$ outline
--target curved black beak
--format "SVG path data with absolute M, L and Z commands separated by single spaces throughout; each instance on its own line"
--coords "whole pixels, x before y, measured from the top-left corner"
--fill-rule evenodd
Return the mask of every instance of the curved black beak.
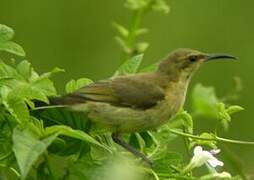
M 231 55 L 225 54 L 209 54 L 205 57 L 205 61 L 207 61 L 219 59 L 226 59 L 235 60 L 239 58 L 236 57 Z

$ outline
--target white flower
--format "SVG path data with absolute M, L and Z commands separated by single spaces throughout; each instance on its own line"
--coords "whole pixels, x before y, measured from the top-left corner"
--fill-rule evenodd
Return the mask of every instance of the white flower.
M 199 167 L 207 163 L 208 164 L 212 167 L 214 168 L 218 166 L 222 166 L 225 164 L 221 161 L 220 161 L 215 157 L 213 155 L 218 153 L 221 151 L 219 150 L 214 150 L 211 152 L 203 150 L 201 146 L 196 146 L 194 149 L 194 155 L 191 160 L 189 164 L 188 165 L 188 169 L 192 169 L 198 167 Z

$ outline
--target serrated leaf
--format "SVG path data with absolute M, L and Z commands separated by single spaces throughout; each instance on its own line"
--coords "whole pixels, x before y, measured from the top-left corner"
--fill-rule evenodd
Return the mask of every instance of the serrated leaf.
M 136 56 L 135 56 L 124 62 L 115 73 L 114 76 L 122 75 L 126 75 L 135 74 L 138 70 L 139 67 L 141 63 L 143 58 L 143 54 L 141 54 Z
M 201 84 L 197 84 L 194 88 L 192 94 L 192 100 L 193 110 L 196 113 L 210 117 L 216 118 L 217 116 L 217 108 L 218 99 L 216 95 L 215 90 L 213 87 L 208 87 L 204 86 Z
M 10 40 L 14 37 L 14 33 L 13 29 L 5 25 L 1 24 L 0 25 L 0 45 L 1 43 L 1 42 L 5 42 Z
M 66 84 L 65 89 L 66 93 L 71 93 L 79 89 L 92 83 L 94 82 L 90 79 L 86 78 L 81 78 L 75 81 L 74 79 L 73 79 Z
M 56 90 L 52 81 L 47 78 L 39 78 L 39 79 L 31 83 L 31 85 L 33 88 L 40 89 L 41 93 L 42 93 L 47 96 L 55 96 L 56 94 Z
M 7 42 L 0 43 L 0 51 L 4 51 L 14 54 L 18 56 L 24 57 L 25 56 L 25 52 L 21 46 L 16 43 L 11 41 L 7 41 Z
M 155 63 L 153 64 L 148 66 L 142 69 L 140 72 L 154 72 L 158 69 L 159 63 Z
M 117 30 L 119 32 L 121 36 L 126 37 L 129 35 L 129 31 L 123 26 L 115 22 L 114 24 L 113 22 L 113 25 Z
M 38 159 L 41 154 L 46 151 L 47 148 L 53 141 L 56 138 L 57 134 L 52 134 L 45 138 L 40 140 L 38 136 L 37 138 L 29 129 L 23 129 L 23 130 L 17 127 L 16 127 L 13 132 L 12 138 L 13 142 L 13 151 L 17 160 L 18 165 L 21 173 L 21 179 L 25 179 L 32 166 Z
M 31 86 L 30 84 L 25 84 L 26 83 L 19 85 L 19 86 L 10 92 L 9 96 L 14 97 L 20 98 L 24 100 L 26 99 L 31 100 L 39 100 L 48 103 L 48 101 L 47 97 L 43 92 L 42 90 L 36 87 Z
M 96 145 L 105 149 L 108 150 L 108 148 L 101 144 L 89 135 L 88 134 L 84 132 L 79 130 L 75 130 L 69 127 L 62 125 L 52 125 L 54 126 L 47 127 L 45 130 L 46 134 L 51 135 L 49 134 L 54 134 L 56 133 L 60 135 L 63 135 L 74 138 L 90 143 L 94 145 Z

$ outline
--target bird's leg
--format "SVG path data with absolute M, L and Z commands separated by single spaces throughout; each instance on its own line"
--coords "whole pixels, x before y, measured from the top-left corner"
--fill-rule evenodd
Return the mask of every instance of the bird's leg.
M 152 166 L 153 164 L 153 162 L 142 153 L 136 149 L 132 147 L 132 146 L 127 143 L 122 139 L 121 138 L 118 134 L 114 133 L 113 132 L 112 137 L 113 141 L 127 150 L 136 156 L 142 158 L 142 160 L 144 160 L 148 165 Z

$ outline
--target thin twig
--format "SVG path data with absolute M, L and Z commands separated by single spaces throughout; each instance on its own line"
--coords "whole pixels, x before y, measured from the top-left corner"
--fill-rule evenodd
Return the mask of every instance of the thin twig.
M 174 134 L 183 136 L 188 137 L 194 139 L 202 140 L 211 141 L 218 141 L 227 143 L 238 144 L 250 145 L 254 145 L 254 142 L 248 141 L 235 140 L 231 139 L 224 138 L 216 136 L 215 136 L 212 138 L 206 138 L 195 135 L 190 134 L 182 132 L 176 130 L 170 129 L 169 131 Z

